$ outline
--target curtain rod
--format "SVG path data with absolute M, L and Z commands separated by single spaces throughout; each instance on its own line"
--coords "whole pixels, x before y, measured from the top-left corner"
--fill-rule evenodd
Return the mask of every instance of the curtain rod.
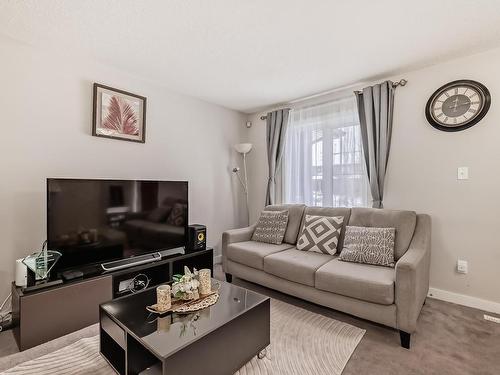
M 261 120 L 265 120 L 267 119 L 267 115 L 264 115 L 260 117 Z M 275 110 L 282 109 L 292 109 L 289 107 L 285 107 L 287 106 L 280 108 L 279 108 Z
M 393 86 L 394 88 L 400 86 L 404 86 L 406 85 L 408 81 L 406 79 L 402 79 L 396 82 L 393 82 Z M 261 120 L 265 120 L 267 119 L 267 115 L 264 115 L 260 117 Z M 362 93 L 362 91 L 356 90 L 355 93 Z M 327 95 L 326 93 L 325 95 Z
M 404 86 L 406 85 L 408 81 L 406 79 L 402 79 L 396 82 L 392 82 L 394 83 L 392 85 L 394 89 L 395 88 L 399 86 Z M 362 93 L 362 90 L 356 90 L 353 92 L 358 94 Z

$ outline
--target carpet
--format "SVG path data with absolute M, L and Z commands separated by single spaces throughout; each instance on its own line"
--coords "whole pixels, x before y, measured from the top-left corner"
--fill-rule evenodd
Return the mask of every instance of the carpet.
M 349 359 L 366 331 L 353 326 L 273 299 L 271 305 L 271 345 L 265 358 L 260 360 L 255 357 L 238 371 L 237 375 L 291 374 L 312 375 L 332 375 L 341 374 Z M 0 370 L 7 364 L 14 366 L 0 374 L 4 375 L 42 375 L 49 374 L 53 375 L 74 374 L 112 375 L 114 372 L 99 354 L 99 336 L 84 337 L 96 332 L 96 325 L 71 334 L 74 342 L 68 344 L 68 338 L 61 338 L 35 348 L 3 358 L 0 364 Z M 47 346 L 56 350 L 47 353 Z M 58 349 L 54 348 L 63 345 Z

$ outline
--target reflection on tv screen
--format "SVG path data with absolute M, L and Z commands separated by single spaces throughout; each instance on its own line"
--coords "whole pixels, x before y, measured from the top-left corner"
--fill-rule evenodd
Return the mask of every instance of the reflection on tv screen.
M 150 252 L 184 246 L 188 221 L 188 193 L 187 182 L 118 180 L 51 179 L 47 179 L 47 229 L 49 249 L 62 251 L 63 255 L 58 265 L 59 269 L 129 257 Z

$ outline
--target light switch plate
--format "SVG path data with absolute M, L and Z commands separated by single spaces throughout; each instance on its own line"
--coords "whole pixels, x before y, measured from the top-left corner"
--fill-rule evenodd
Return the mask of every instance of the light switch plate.
M 468 167 L 459 167 L 457 170 L 457 179 L 460 180 L 468 180 L 469 178 L 469 172 Z

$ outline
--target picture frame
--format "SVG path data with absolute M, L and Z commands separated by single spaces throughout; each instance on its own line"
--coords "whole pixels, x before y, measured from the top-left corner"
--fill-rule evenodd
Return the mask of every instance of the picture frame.
M 147 98 L 142 96 L 101 84 L 93 83 L 93 105 L 92 136 L 101 137 L 136 142 L 145 143 L 146 127 L 146 110 Z

